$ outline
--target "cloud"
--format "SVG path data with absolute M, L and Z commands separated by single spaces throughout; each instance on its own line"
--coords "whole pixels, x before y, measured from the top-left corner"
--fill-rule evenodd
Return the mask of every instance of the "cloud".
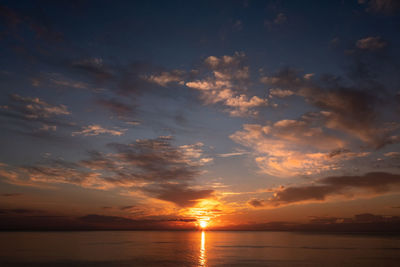
M 248 201 L 248 204 L 255 208 L 262 207 L 265 205 L 264 202 L 264 200 L 260 199 L 262 200 L 258 199 L 250 199 L 252 200 Z
M 43 211 L 33 209 L 17 208 L 13 209 L 0 209 L 0 214 L 31 214 L 40 213 Z
M 43 124 L 41 128 L 38 130 L 43 131 L 55 131 L 57 130 L 57 126 L 55 125 L 51 125 Z
M 37 97 L 23 97 L 17 94 L 10 95 L 11 104 L 0 107 L 6 111 L 13 112 L 20 116 L 27 118 L 25 119 L 30 119 L 34 120 L 39 119 L 45 119 L 53 116 L 60 115 L 69 115 L 70 113 L 65 105 L 53 105 L 46 102 Z
M 26 135 L 49 138 L 52 137 L 49 132 L 55 132 L 60 127 L 70 127 L 74 124 L 65 120 L 65 116 L 72 114 L 64 104 L 57 105 L 51 104 L 38 97 L 24 97 L 17 94 L 11 94 L 9 97 L 9 101 L 4 105 L 0 105 L 0 119 L 4 118 L 7 123 L 2 123 L 3 127 L 11 131 Z
M 250 111 L 251 109 L 262 106 L 265 106 L 267 102 L 265 99 L 262 99 L 257 96 L 254 96 L 250 98 L 243 94 L 241 94 L 241 95 L 233 97 L 227 98 L 225 102 L 225 105 L 234 109 L 230 111 L 231 116 L 240 117 L 248 114 L 257 115 L 257 111 Z
M 270 89 L 269 92 L 269 98 L 277 97 L 280 98 L 284 98 L 290 96 L 294 94 L 294 92 L 290 90 L 284 90 L 277 88 L 273 89 Z
M 52 26 L 49 22 L 48 18 L 42 11 L 40 16 L 33 16 L 25 12 L 25 10 L 22 12 L 0 5 L 0 17 L 5 23 L 7 30 L 2 32 L 7 36 L 12 36 L 18 43 L 25 46 L 26 41 L 20 36 L 25 36 L 26 31 L 33 33 L 32 36 L 39 40 L 48 42 L 52 44 L 59 43 L 63 41 L 64 37 L 62 33 L 54 30 Z
M 83 170 L 79 165 L 73 164 L 66 164 L 62 162 L 58 161 L 59 162 L 54 162 L 49 166 L 44 165 L 28 166 L 22 167 L 20 171 L 23 177 L 31 182 L 37 183 L 52 184 L 72 184 L 81 186 L 85 188 L 106 189 L 114 186 L 113 185 L 104 181 L 101 177 L 101 173 L 92 172 L 87 170 Z
M 81 60 L 72 63 L 72 67 L 78 70 L 85 72 L 95 78 L 96 81 L 101 82 L 111 79 L 115 76 L 114 75 L 111 68 L 105 64 L 103 63 L 103 59 L 98 57 L 94 57 L 90 58 L 85 58 Z
M 400 152 L 388 152 L 383 155 L 386 157 L 400 157 Z
M 246 93 L 249 82 L 249 68 L 244 64 L 245 56 L 243 53 L 236 53 L 232 56 L 223 56 L 219 57 L 211 56 L 205 59 L 200 69 L 189 71 L 177 70 L 165 71 L 158 67 L 148 64 L 138 62 L 127 66 L 112 66 L 107 64 L 100 58 L 90 58 L 72 63 L 72 67 L 83 74 L 93 78 L 98 87 L 103 88 L 109 88 L 118 94 L 123 96 L 135 94 L 137 95 L 146 92 L 161 92 L 160 88 L 154 87 L 154 84 L 168 88 L 173 84 L 184 85 L 199 92 L 202 100 L 207 104 L 218 104 L 223 106 L 225 111 L 234 116 L 242 117 L 247 116 L 254 116 L 258 114 L 257 108 L 268 105 L 267 100 L 256 96 L 248 96 Z M 113 112 L 115 111 L 115 105 L 109 101 L 111 103 L 102 103 Z M 99 73 L 102 74 L 100 78 L 96 77 Z
M 380 125 L 379 114 L 376 108 L 379 100 L 369 93 L 365 91 L 361 91 L 344 88 L 328 91 L 310 90 L 303 90 L 300 94 L 315 105 L 323 110 L 321 113 L 324 118 L 325 128 L 339 130 L 357 138 L 372 147 L 377 148 L 381 147 L 390 142 L 391 142 L 388 135 L 390 128 Z
M 209 189 L 201 190 L 197 190 L 189 188 L 186 184 L 162 184 L 155 187 L 151 186 L 146 187 L 145 190 L 155 195 L 159 199 L 165 200 L 171 202 L 176 203 L 180 206 L 184 207 L 193 206 L 198 202 L 203 199 L 209 198 L 213 196 L 214 190 L 207 190 Z
M 23 195 L 20 193 L 4 193 L 2 194 L 1 195 L 1 196 L 6 197 L 17 197 Z
M 198 221 L 194 218 L 178 216 L 166 216 L 154 219 L 135 219 L 128 217 L 100 214 L 89 214 L 77 217 L 76 215 L 60 215 L 55 212 L 35 210 L 23 208 L 15 209 L 0 209 L 0 229 L 3 230 L 86 230 L 90 229 L 95 230 L 107 230 L 114 229 L 119 230 L 123 229 L 130 230 L 150 230 L 195 229 L 195 222 Z
M 145 79 L 149 81 L 157 84 L 164 87 L 173 82 L 178 83 L 181 85 L 185 84 L 184 83 L 184 78 L 185 72 L 180 70 L 172 70 L 174 71 L 166 72 L 161 72 L 160 74 L 156 74 L 145 76 L 144 77 Z
M 269 87 L 269 98 L 285 98 L 289 96 L 297 96 L 290 101 L 298 106 L 307 105 L 313 112 L 305 113 L 299 118 L 289 118 L 263 124 L 247 124 L 243 126 L 243 131 L 238 131 L 230 136 L 232 140 L 253 150 L 252 154 L 261 172 L 271 175 L 281 177 L 303 175 L 313 175 L 327 171 L 331 172 L 339 170 L 349 164 L 358 162 L 357 158 L 362 158 L 370 155 L 369 150 L 376 150 L 400 142 L 399 127 L 396 111 L 397 107 L 394 100 L 392 88 L 385 86 L 386 82 L 380 79 L 386 79 L 385 73 L 376 68 L 380 63 L 380 56 L 360 52 L 354 54 L 350 63 L 350 70 L 345 76 L 321 75 L 317 77 L 312 73 L 305 74 L 298 70 L 291 68 L 284 68 L 271 75 L 263 75 L 259 81 Z M 364 49 L 376 49 L 383 46 L 380 39 L 367 38 L 358 44 Z M 384 166 L 382 160 L 379 165 Z
M 135 104 L 127 104 L 122 102 L 115 98 L 108 99 L 102 98 L 104 99 L 99 99 L 95 102 L 99 105 L 108 109 L 114 114 L 115 114 L 120 117 L 125 117 L 131 115 L 135 112 L 136 106 Z
M 243 28 L 243 22 L 241 20 L 237 20 L 233 25 L 233 30 L 237 31 L 241 31 Z
M 285 90 L 291 90 L 296 95 L 303 97 L 307 103 L 312 105 L 320 110 L 320 121 L 324 129 L 332 129 L 349 135 L 356 138 L 374 148 L 380 148 L 388 144 L 394 143 L 396 139 L 391 135 L 395 129 L 383 120 L 380 110 L 384 101 L 376 88 L 367 87 L 376 84 L 372 81 L 364 85 L 359 83 L 353 86 L 346 84 L 339 79 L 326 77 L 322 80 L 316 81 L 304 78 L 295 70 L 288 68 L 280 71 L 272 76 L 266 76 L 261 78 L 261 82 L 270 85 L 279 87 Z M 384 89 L 379 87 L 381 91 Z
M 256 124 L 245 124 L 242 131 L 237 131 L 229 137 L 234 141 L 254 150 L 253 155 L 258 165 L 264 173 L 280 177 L 300 175 L 309 175 L 318 173 L 325 171 L 336 169 L 339 163 L 342 158 L 332 158 L 329 153 L 338 148 L 345 147 L 346 143 L 341 139 L 328 133 L 324 132 L 318 124 L 319 115 L 310 113 L 297 120 L 282 120 L 264 125 Z M 347 154 L 347 158 L 364 156 L 366 155 L 354 153 L 352 154 Z
M 400 6 L 400 3 L 396 0 L 368 0 L 370 1 L 358 0 L 359 4 L 364 4 L 368 1 L 368 6 L 366 9 L 367 12 L 384 14 L 385 15 L 392 15 L 399 10 Z
M 229 153 L 225 153 L 219 154 L 216 156 L 224 158 L 231 157 L 239 156 L 244 155 L 249 153 L 247 152 L 233 152 Z
M 147 79 L 148 73 L 155 73 L 159 68 L 150 64 L 142 62 L 134 62 L 125 65 L 115 64 L 106 61 L 99 57 L 88 57 L 68 63 L 67 66 L 72 72 L 90 81 L 92 88 L 107 88 L 107 90 L 118 95 L 126 97 L 127 96 L 136 96 L 140 95 L 144 92 L 148 92 L 153 90 L 153 82 Z M 135 98 L 131 97 L 132 102 Z M 94 89 L 98 91 L 100 89 Z
M 300 76 L 298 71 L 292 68 L 283 68 L 273 75 L 269 76 L 264 76 L 260 78 L 261 83 L 272 86 L 276 86 L 289 89 L 297 89 L 301 86 L 305 86 L 305 82 L 303 77 Z
M 236 53 L 232 56 L 228 56 L 226 55 L 221 57 L 209 56 L 204 61 L 205 65 L 210 71 L 205 78 L 186 82 L 185 85 L 190 88 L 198 90 L 201 94 L 202 100 L 207 104 L 221 104 L 225 107 L 225 111 L 231 115 L 236 117 L 253 116 L 258 114 L 257 108 L 268 105 L 268 101 L 257 96 L 250 97 L 243 93 L 246 89 L 249 82 L 249 67 L 244 65 L 245 55 L 244 53 Z
M 285 14 L 281 12 L 280 14 L 279 12 L 273 20 L 264 20 L 264 26 L 266 26 L 269 30 L 273 30 L 275 26 L 283 25 L 283 24 L 287 23 L 287 18 L 286 14 Z
M 102 126 L 94 124 L 91 125 L 85 126 L 84 126 L 81 131 L 72 132 L 72 136 L 80 135 L 89 136 L 96 136 L 102 134 L 107 134 L 115 136 L 119 136 L 124 135 L 127 130 L 128 129 L 107 129 L 102 127 Z
M 69 78 L 62 74 L 60 73 L 48 72 L 46 73 L 41 73 L 38 78 L 33 78 L 32 81 L 32 85 L 36 87 L 40 86 L 44 83 L 49 83 L 50 86 L 63 87 L 76 89 L 83 90 L 91 90 L 95 92 L 98 92 L 102 90 L 98 88 L 93 88 L 89 83 Z
M 376 36 L 377 37 L 368 37 L 361 39 L 356 42 L 356 47 L 360 49 L 373 51 L 376 50 L 382 49 L 382 48 L 386 47 L 387 43 L 383 41 L 380 37 Z
M 400 187 L 400 175 L 396 174 L 381 172 L 371 172 L 360 176 L 333 176 L 320 179 L 313 184 L 309 185 L 288 187 L 283 187 L 275 191 L 274 196 L 265 201 L 265 205 L 275 207 L 291 204 L 295 204 L 312 201 L 312 202 L 325 201 L 330 197 L 339 196 L 346 199 L 361 197 L 367 195 L 380 195 L 394 191 L 398 191 Z
M 196 219 L 190 218 L 167 218 L 148 220 L 137 220 L 125 217 L 117 216 L 104 215 L 94 214 L 89 214 L 84 216 L 79 217 L 78 220 L 94 228 L 103 229 L 181 229 L 193 229 L 194 227 L 193 222 L 196 222 Z
M 52 160 L 45 163 L 36 165 L 15 167 L 3 164 L 0 169 L 0 177 L 7 182 L 19 185 L 39 186 L 49 184 L 73 184 L 81 187 L 108 190 L 112 188 L 118 188 L 141 193 L 151 197 L 175 203 L 176 205 L 184 207 L 195 205 L 199 200 L 213 196 L 213 190 L 201 189 L 193 189 L 193 183 L 195 178 L 201 174 L 200 168 L 212 160 L 203 156 L 201 148 L 204 145 L 200 143 L 175 147 L 171 143 L 172 139 L 168 137 L 160 137 L 156 139 L 141 139 L 129 144 L 113 143 L 108 146 L 115 152 L 106 154 L 95 151 L 89 152 L 89 158 L 76 162 L 69 162 L 61 160 Z
M 277 25 L 283 24 L 287 22 L 287 16 L 283 13 L 279 13 L 274 20 L 274 24 L 279 24 Z
M 129 206 L 125 206 L 119 208 L 122 210 L 130 210 L 136 207 L 137 206 L 131 205 Z

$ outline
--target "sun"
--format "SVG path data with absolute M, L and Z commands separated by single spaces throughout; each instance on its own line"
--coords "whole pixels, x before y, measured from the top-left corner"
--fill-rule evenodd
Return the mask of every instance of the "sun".
M 202 229 L 205 229 L 207 227 L 208 223 L 207 221 L 201 221 L 200 220 L 199 225 Z

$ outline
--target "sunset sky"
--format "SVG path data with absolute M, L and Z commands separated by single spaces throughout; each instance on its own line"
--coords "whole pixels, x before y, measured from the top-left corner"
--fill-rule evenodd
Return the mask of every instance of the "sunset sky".
M 400 2 L 392 0 L 296 1 L 250 1 L 0 1 L 0 217 L 4 225 L 48 227 L 74 227 L 125 228 L 191 228 L 205 221 L 210 228 L 228 228 L 234 225 L 249 225 L 274 222 L 342 221 L 364 213 L 400 217 Z

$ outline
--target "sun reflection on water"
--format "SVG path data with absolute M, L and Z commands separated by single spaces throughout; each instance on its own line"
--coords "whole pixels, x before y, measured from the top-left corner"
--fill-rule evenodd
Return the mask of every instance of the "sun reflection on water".
M 201 234 L 201 242 L 200 251 L 199 262 L 199 266 L 206 266 L 206 257 L 205 240 L 205 231 L 202 231 Z

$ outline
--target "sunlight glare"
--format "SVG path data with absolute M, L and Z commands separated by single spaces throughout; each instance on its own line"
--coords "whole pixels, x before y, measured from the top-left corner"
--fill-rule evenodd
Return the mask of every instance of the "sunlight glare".
M 205 233 L 206 232 L 202 231 L 201 235 L 201 239 L 200 256 L 199 258 L 200 264 L 198 265 L 202 266 L 206 266 L 206 257 L 205 240 Z
M 199 224 L 202 229 L 206 228 L 208 224 L 208 222 L 206 221 L 200 221 Z

